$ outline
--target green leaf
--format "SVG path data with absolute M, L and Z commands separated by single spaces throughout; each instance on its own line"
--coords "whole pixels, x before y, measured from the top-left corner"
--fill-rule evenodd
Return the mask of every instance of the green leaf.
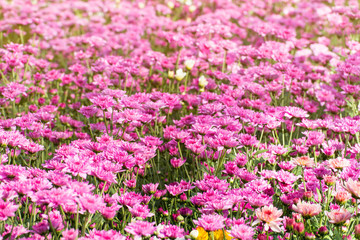
M 268 149 L 261 149 L 263 150 L 259 150 L 253 154 L 253 156 L 257 156 L 257 155 L 268 151 Z
M 205 166 L 201 165 L 200 164 L 200 168 L 203 172 L 204 171 L 208 174 L 210 174 L 209 171 Z
M 320 197 L 319 201 L 322 201 L 322 197 L 323 198 L 319 188 L 316 188 L 318 196 L 319 197 Z

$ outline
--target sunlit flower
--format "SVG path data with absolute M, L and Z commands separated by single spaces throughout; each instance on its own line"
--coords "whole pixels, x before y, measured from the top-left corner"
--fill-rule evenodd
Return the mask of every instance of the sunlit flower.
M 352 215 L 352 214 L 345 209 L 343 208 L 339 208 L 341 209 L 337 209 L 330 211 L 332 212 L 325 212 L 325 213 L 328 217 L 329 218 L 329 222 L 338 225 L 340 225 L 344 223 L 353 216 Z
M 283 218 L 280 218 L 283 213 L 283 211 L 278 209 L 272 205 L 268 206 L 265 206 L 260 209 L 261 208 L 256 209 L 256 211 L 255 211 L 257 219 L 253 222 L 253 226 L 261 222 L 265 222 L 265 228 L 264 230 L 268 232 L 269 228 L 275 232 L 281 232 L 280 223 L 281 225 L 282 219 Z
M 311 158 L 307 156 L 301 156 L 303 157 L 299 157 L 292 160 L 292 163 L 299 166 L 312 168 L 314 165 L 315 164 L 313 158 Z
M 345 183 L 344 188 L 346 190 L 355 198 L 358 199 L 360 198 L 360 183 L 359 181 L 355 181 L 350 178 L 349 178 L 347 182 Z
M 297 205 L 293 205 L 292 208 L 295 211 L 301 214 L 304 218 L 309 218 L 318 215 L 322 210 L 321 206 L 320 204 L 316 204 L 305 202 L 298 202 Z

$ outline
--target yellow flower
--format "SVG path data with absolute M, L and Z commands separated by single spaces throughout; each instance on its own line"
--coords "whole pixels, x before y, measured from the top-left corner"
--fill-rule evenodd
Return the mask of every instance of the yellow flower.
M 198 231 L 198 235 L 196 239 L 197 240 L 210 240 L 210 238 L 209 233 L 205 231 L 202 227 L 197 227 L 196 230 Z M 221 230 L 214 231 L 214 240 L 222 240 L 224 239 L 223 230 L 219 229 Z M 226 230 L 224 230 L 225 234 L 226 240 L 231 240 L 231 238 L 229 234 Z

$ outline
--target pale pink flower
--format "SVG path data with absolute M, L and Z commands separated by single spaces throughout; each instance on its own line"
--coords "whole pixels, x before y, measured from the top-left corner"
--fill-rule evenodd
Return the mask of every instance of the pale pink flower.
M 346 167 L 350 166 L 350 161 L 347 159 L 340 157 L 339 157 L 335 159 L 330 159 L 328 162 L 329 167 L 333 169 L 342 169 Z
M 292 163 L 299 166 L 312 168 L 314 166 L 314 162 L 313 158 L 311 158 L 307 156 L 301 156 L 303 157 L 299 157 L 292 160 Z
M 263 230 L 268 231 L 270 227 L 270 229 L 275 232 L 281 232 L 280 224 L 282 223 L 282 218 L 280 218 L 283 213 L 283 211 L 278 209 L 272 205 L 268 206 L 264 206 L 262 209 L 259 208 L 255 211 L 257 219 L 253 222 L 253 226 L 261 222 L 265 222 L 265 229 Z
M 345 209 L 343 208 L 339 208 L 341 209 L 337 209 L 330 211 L 332 212 L 325 212 L 325 213 L 328 217 L 329 218 L 329 222 L 334 224 L 339 225 L 344 223 L 353 216 L 352 215 L 352 214 Z
M 304 218 L 309 218 L 318 215 L 322 210 L 321 205 L 319 204 L 315 204 L 301 201 L 296 204 L 298 205 L 293 205 L 292 208 L 295 211 L 301 214 Z
M 354 198 L 359 199 L 360 197 L 360 183 L 359 181 L 355 181 L 350 178 L 349 178 L 347 182 L 345 184 L 344 189 L 348 191 Z
M 253 239 L 254 231 L 255 230 L 251 227 L 245 224 L 241 224 L 239 225 L 234 225 L 231 229 L 230 235 L 235 238 L 237 239 L 244 240 L 249 240 Z

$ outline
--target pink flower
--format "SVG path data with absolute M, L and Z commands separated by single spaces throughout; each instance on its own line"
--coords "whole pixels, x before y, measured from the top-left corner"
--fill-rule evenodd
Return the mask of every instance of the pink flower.
M 102 209 L 105 205 L 105 204 L 102 198 L 95 195 L 89 194 L 85 194 L 79 198 L 80 203 L 82 207 L 83 208 L 91 213 L 95 213 L 98 210 Z
M 328 217 L 329 218 L 329 222 L 338 225 L 340 225 L 344 223 L 353 216 L 352 215 L 352 214 L 345 209 L 343 208 L 339 208 L 341 209 L 337 209 L 330 211 L 332 212 L 325 212 L 325 213 Z
M 62 232 L 62 236 L 61 240 L 75 240 L 78 236 L 78 230 L 72 229 L 67 229 L 69 230 L 65 230 Z
M 197 225 L 203 228 L 204 230 L 209 231 L 215 231 L 221 229 L 222 229 L 225 227 L 224 222 L 226 219 L 226 218 L 220 215 L 216 214 L 214 215 L 202 215 L 202 217 L 197 220 L 192 221 Z
M 148 217 L 151 217 L 155 215 L 152 213 L 150 213 L 150 210 L 147 205 L 136 204 L 136 205 L 132 207 L 128 207 L 131 214 L 135 217 L 140 217 L 144 219 Z
M 170 160 L 171 165 L 175 168 L 180 168 L 186 161 L 186 159 L 176 158 L 174 158 Z
M 299 157 L 292 160 L 292 163 L 299 166 L 312 168 L 314 165 L 315 164 L 313 159 L 308 157 L 309 156 L 301 156 L 303 157 Z
M 159 183 L 148 183 L 150 184 L 143 185 L 142 188 L 143 191 L 148 194 L 148 193 L 153 194 L 156 192 L 157 188 L 159 185 Z
M 161 224 L 158 228 L 158 233 L 159 231 L 158 237 L 161 238 L 166 238 L 164 239 L 171 238 L 169 239 L 183 238 L 185 234 L 183 229 L 181 227 L 173 225 L 161 226 Z
M 50 211 L 49 216 L 50 220 L 52 225 L 56 231 L 60 231 L 64 228 L 63 221 L 62 217 L 59 211 L 55 210 L 51 212 Z
M 265 231 L 269 231 L 269 228 L 275 232 L 279 232 L 283 231 L 281 230 L 280 226 L 282 219 L 279 217 L 282 215 L 283 211 L 276 208 L 272 205 L 268 206 L 265 206 L 261 209 L 259 208 L 255 211 L 257 219 L 253 222 L 253 226 L 261 222 L 265 222 Z
M 110 220 L 114 218 L 114 217 L 117 213 L 117 211 L 122 207 L 120 206 L 115 204 L 115 205 L 110 206 L 108 207 L 106 206 L 101 209 L 100 212 L 103 216 L 106 219 Z
M 156 228 L 157 227 L 154 227 L 155 222 L 139 221 L 135 221 L 137 222 L 132 222 L 128 224 L 125 228 L 125 231 L 135 236 L 136 237 L 148 237 L 152 235 L 155 232 Z
M 339 157 L 335 159 L 330 159 L 328 162 L 329 167 L 333 169 L 342 169 L 346 167 L 350 166 L 350 161 L 347 159 L 340 157 Z
M 322 210 L 321 205 L 319 204 L 314 204 L 306 202 L 298 202 L 297 205 L 292 206 L 293 210 L 301 214 L 304 218 L 309 218 L 318 215 Z
M 19 206 L 14 204 L 11 202 L 6 202 L 1 199 L 0 200 L 0 221 L 4 221 L 7 220 L 8 217 L 14 217 L 17 210 Z
M 231 230 L 230 235 L 235 238 L 237 239 L 244 240 L 249 240 L 253 239 L 254 231 L 255 230 L 251 227 L 245 224 L 239 224 L 241 225 L 236 225 L 231 228 Z
M 354 198 L 359 199 L 360 197 L 360 183 L 359 181 L 355 181 L 350 178 L 349 178 L 347 182 L 345 184 L 344 189 L 348 191 Z

